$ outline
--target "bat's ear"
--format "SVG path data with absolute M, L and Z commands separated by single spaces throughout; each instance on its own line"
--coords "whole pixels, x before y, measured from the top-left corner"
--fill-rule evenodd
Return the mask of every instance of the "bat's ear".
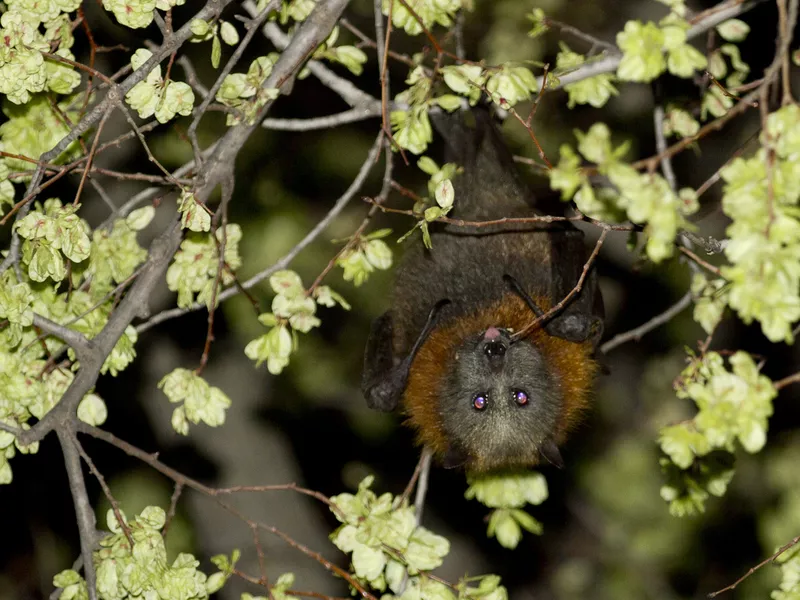
M 449 447 L 442 460 L 442 466 L 446 469 L 453 469 L 461 467 L 467 462 L 467 456 L 462 451 Z
M 564 462 L 560 452 L 557 446 L 553 440 L 548 440 L 543 443 L 539 449 L 540 454 L 550 463 L 560 469 L 564 467 Z

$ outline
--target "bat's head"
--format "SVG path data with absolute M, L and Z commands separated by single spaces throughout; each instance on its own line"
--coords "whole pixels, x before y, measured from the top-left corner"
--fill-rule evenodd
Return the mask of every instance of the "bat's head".
M 550 372 L 543 356 L 537 347 L 525 339 L 514 342 L 507 330 L 491 327 L 466 339 L 457 351 L 440 395 L 442 424 L 455 457 L 451 462 L 454 467 L 461 461 L 469 469 L 486 470 L 502 467 L 535 465 L 545 459 L 558 464 L 560 460 L 553 438 L 561 409 L 561 397 L 556 380 Z

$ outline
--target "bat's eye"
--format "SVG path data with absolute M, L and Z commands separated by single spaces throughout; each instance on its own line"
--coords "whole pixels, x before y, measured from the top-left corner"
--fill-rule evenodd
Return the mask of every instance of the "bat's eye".
M 517 405 L 521 407 L 526 406 L 529 402 L 529 398 L 526 392 L 521 390 L 515 390 L 513 393 L 513 398 Z
M 472 403 L 474 408 L 479 411 L 483 411 L 488 405 L 488 397 L 484 394 L 477 394 L 473 399 Z

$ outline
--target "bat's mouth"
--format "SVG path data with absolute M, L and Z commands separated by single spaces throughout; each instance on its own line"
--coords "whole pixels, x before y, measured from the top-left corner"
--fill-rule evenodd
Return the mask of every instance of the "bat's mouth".
M 484 333 L 481 343 L 481 349 L 493 371 L 498 371 L 502 369 L 506 353 L 509 349 L 511 344 L 511 337 L 508 331 L 494 327 L 489 327 Z

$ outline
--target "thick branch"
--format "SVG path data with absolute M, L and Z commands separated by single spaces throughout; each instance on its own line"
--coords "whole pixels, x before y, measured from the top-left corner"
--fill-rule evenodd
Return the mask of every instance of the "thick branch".
M 19 443 L 26 445 L 41 440 L 45 435 L 61 424 L 71 421 L 78 404 L 84 396 L 95 384 L 102 365 L 133 318 L 145 311 L 152 290 L 161 279 L 171 258 L 177 249 L 181 239 L 179 222 L 175 220 L 167 228 L 151 245 L 148 257 L 136 281 L 112 314 L 104 328 L 91 342 L 92 346 L 81 359 L 81 366 L 71 384 L 55 407 L 42 418 L 36 425 L 19 436 Z
M 97 596 L 95 572 L 92 556 L 96 537 L 96 525 L 94 513 L 88 497 L 78 451 L 71 430 L 66 427 L 58 430 L 58 437 L 64 456 L 71 494 L 73 499 L 79 529 L 81 552 L 84 570 L 84 577 L 86 581 L 90 600 L 96 600 Z
M 302 119 L 266 119 L 262 122 L 262 126 L 267 129 L 289 131 L 307 131 L 332 128 L 346 124 L 381 116 L 381 109 L 380 104 L 353 108 L 333 115 L 321 117 Z
M 126 328 L 135 316 L 145 317 L 147 313 L 148 300 L 155 285 L 160 281 L 169 262 L 177 250 L 181 240 L 180 224 L 176 219 L 151 245 L 148 257 L 137 280 L 112 314 L 104 328 L 92 341 L 96 346 L 83 361 L 72 383 L 59 402 L 38 424 L 18 437 L 21 444 L 26 445 L 39 440 L 59 424 L 74 420 L 74 414 L 79 402 L 95 383 L 103 363 Z M 279 88 L 298 71 L 308 56 L 329 34 L 349 0 L 332 0 L 324 5 L 320 4 L 298 30 L 290 45 L 282 55 L 264 84 L 268 88 Z M 201 202 L 206 201 L 215 187 L 233 172 L 236 156 L 257 125 L 238 125 L 229 129 L 217 145 L 195 193 Z M 261 110 L 256 123 L 269 111 L 273 102 L 268 102 Z M 219 4 L 213 0 L 211 4 Z
M 375 105 L 380 106 L 380 101 L 361 90 L 350 81 L 339 76 L 320 62 L 315 60 L 310 60 L 306 65 L 311 73 L 325 85 L 335 92 L 352 107 L 371 107 Z M 263 29 L 264 35 L 280 50 L 286 48 L 291 41 L 295 40 L 286 34 L 274 23 L 267 23 Z M 242 7 L 253 17 L 259 14 L 254 0 L 245 0 Z
M 44 174 L 44 164 L 49 163 L 58 157 L 76 140 L 85 133 L 111 109 L 123 101 L 125 94 L 148 75 L 156 65 L 175 51 L 192 36 L 191 18 L 184 26 L 165 38 L 161 46 L 153 50 L 153 55 L 139 68 L 120 83 L 109 90 L 104 99 L 95 106 L 49 151 L 42 154 L 39 158 L 39 164 L 35 170 L 25 193 L 26 197 L 31 196 L 28 201 L 18 212 L 17 221 L 25 217 L 30 209 L 32 198 L 31 192 L 37 188 Z M 232 0 L 209 0 L 205 5 L 193 18 L 207 20 L 215 19 Z M 14 231 L 8 255 L 0 264 L 0 274 L 10 266 L 17 263 L 19 258 L 20 238 Z
M 94 348 L 94 344 L 79 332 L 54 322 L 47 318 L 34 313 L 33 320 L 33 325 L 47 334 L 57 337 L 66 343 L 75 350 L 79 360 L 89 357 Z

